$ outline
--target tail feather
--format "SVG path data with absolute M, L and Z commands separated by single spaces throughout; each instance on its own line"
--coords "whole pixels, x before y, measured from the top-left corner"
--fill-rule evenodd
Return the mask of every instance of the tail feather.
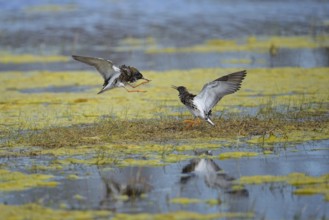
M 109 80 L 105 80 L 103 84 L 103 88 L 96 94 L 100 94 L 106 91 L 107 90 L 109 89 L 107 88 L 106 88 L 109 82 Z
M 104 87 L 96 94 L 100 94 L 104 92 L 105 91 L 104 88 L 106 87 Z
M 206 120 L 210 125 L 215 126 L 215 124 L 209 119 L 211 118 L 207 118 Z

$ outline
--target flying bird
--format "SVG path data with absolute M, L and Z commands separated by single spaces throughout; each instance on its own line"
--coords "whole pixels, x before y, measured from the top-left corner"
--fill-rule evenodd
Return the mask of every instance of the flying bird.
M 73 59 L 95 67 L 102 76 L 104 80 L 103 88 L 98 92 L 98 94 L 102 93 L 106 91 L 117 87 L 121 87 L 125 88 L 129 92 L 146 92 L 139 90 L 128 90 L 125 85 L 135 88 L 141 85 L 149 82 L 150 80 L 144 78 L 137 68 L 130 66 L 122 65 L 119 67 L 115 66 L 110 60 L 106 60 L 102 58 L 80 56 L 76 55 L 72 55 Z M 146 80 L 145 81 L 137 85 L 130 84 L 135 82 L 140 79 Z
M 214 126 L 215 124 L 210 120 L 211 112 L 212 108 L 226 95 L 234 93 L 239 90 L 242 82 L 246 75 L 246 70 L 236 72 L 226 75 L 204 85 L 200 93 L 196 95 L 189 93 L 185 86 L 171 86 L 178 91 L 180 100 L 188 109 L 194 116 L 194 118 L 202 118 L 210 124 Z M 194 122 L 190 120 L 184 121 L 189 123 L 194 124 Z

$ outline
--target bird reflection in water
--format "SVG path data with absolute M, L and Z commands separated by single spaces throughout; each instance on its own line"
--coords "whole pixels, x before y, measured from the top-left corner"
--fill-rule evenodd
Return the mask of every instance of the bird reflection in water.
M 249 194 L 247 190 L 243 188 L 241 189 L 234 189 L 234 182 L 235 178 L 229 175 L 222 170 L 212 159 L 208 158 L 196 158 L 190 160 L 188 164 L 182 169 L 183 176 L 181 177 L 180 182 L 183 185 L 187 184 L 187 183 L 192 181 L 197 178 L 203 178 L 206 185 L 210 188 L 221 190 L 225 193 L 231 194 L 232 195 L 244 197 L 248 197 Z M 211 151 L 202 151 L 200 152 L 195 152 L 196 155 L 207 155 L 211 156 L 212 155 Z
M 100 202 L 100 207 L 107 209 L 110 207 L 114 210 L 120 206 L 124 203 L 134 201 L 142 197 L 146 194 L 151 191 L 153 187 L 148 182 L 145 178 L 141 177 L 140 172 L 136 172 L 128 181 L 120 181 L 113 177 L 107 177 L 100 172 L 100 175 L 105 187 L 104 198 Z

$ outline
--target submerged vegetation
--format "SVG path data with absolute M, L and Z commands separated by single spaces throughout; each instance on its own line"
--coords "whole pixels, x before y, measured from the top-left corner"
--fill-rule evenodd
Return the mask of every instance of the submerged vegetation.
M 0 191 L 15 191 L 28 189 L 34 187 L 54 187 L 58 185 L 58 182 L 52 181 L 47 181 L 50 179 L 54 177 L 55 176 L 50 175 L 34 174 L 30 174 L 30 175 L 19 172 L 13 172 L 6 170 L 0 169 Z
M 270 175 L 256 176 L 244 176 L 240 178 L 237 182 L 239 184 L 262 184 L 280 182 L 284 182 L 294 186 L 298 188 L 293 193 L 300 195 L 306 195 L 323 194 L 326 201 L 329 201 L 329 174 L 324 175 L 317 177 L 309 176 L 302 173 L 291 173 L 286 176 L 274 176 Z
M 111 211 L 99 210 L 82 211 L 76 210 L 56 210 L 43 207 L 37 204 L 29 204 L 18 206 L 4 205 L 0 204 L 0 211 L 4 219 L 11 219 L 24 220 L 27 216 L 31 219 L 48 219 L 52 220 L 61 219 L 65 220 L 76 219 L 108 219 L 112 217 L 111 219 L 116 220 L 141 220 L 154 219 L 163 220 L 167 219 L 178 220 L 198 220 L 204 219 L 208 220 L 225 218 L 226 219 L 231 219 L 244 218 L 249 219 L 253 217 L 253 213 L 231 212 L 224 212 L 208 214 L 201 214 L 196 212 L 180 211 L 171 212 L 160 214 L 155 214 L 141 213 L 135 214 L 113 213 L 109 212 Z
M 96 211 L 62 210 L 56 210 L 44 207 L 38 204 L 29 203 L 31 204 L 27 204 L 19 206 L 15 206 L 0 204 L 1 218 L 6 219 L 18 219 L 16 220 L 33 219 L 37 220 L 46 219 L 54 220 L 61 219 L 65 220 L 78 219 L 108 219 L 110 212 L 108 211 L 101 211 L 103 210 Z

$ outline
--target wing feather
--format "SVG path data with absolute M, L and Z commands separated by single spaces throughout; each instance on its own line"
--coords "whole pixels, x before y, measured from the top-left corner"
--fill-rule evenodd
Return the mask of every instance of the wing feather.
M 102 76 L 104 79 L 106 81 L 112 77 L 115 73 L 120 71 L 120 69 L 114 65 L 113 65 L 112 61 L 103 59 L 104 58 L 90 57 L 80 56 L 76 55 L 72 55 L 72 57 L 76 60 L 95 67 Z
M 236 72 L 226 75 L 215 80 L 204 85 L 201 91 L 194 99 L 197 103 L 202 103 L 204 110 L 205 113 L 208 113 L 221 99 L 223 97 L 226 95 L 231 94 L 239 90 L 241 86 L 241 82 L 242 82 L 246 75 L 246 70 Z

